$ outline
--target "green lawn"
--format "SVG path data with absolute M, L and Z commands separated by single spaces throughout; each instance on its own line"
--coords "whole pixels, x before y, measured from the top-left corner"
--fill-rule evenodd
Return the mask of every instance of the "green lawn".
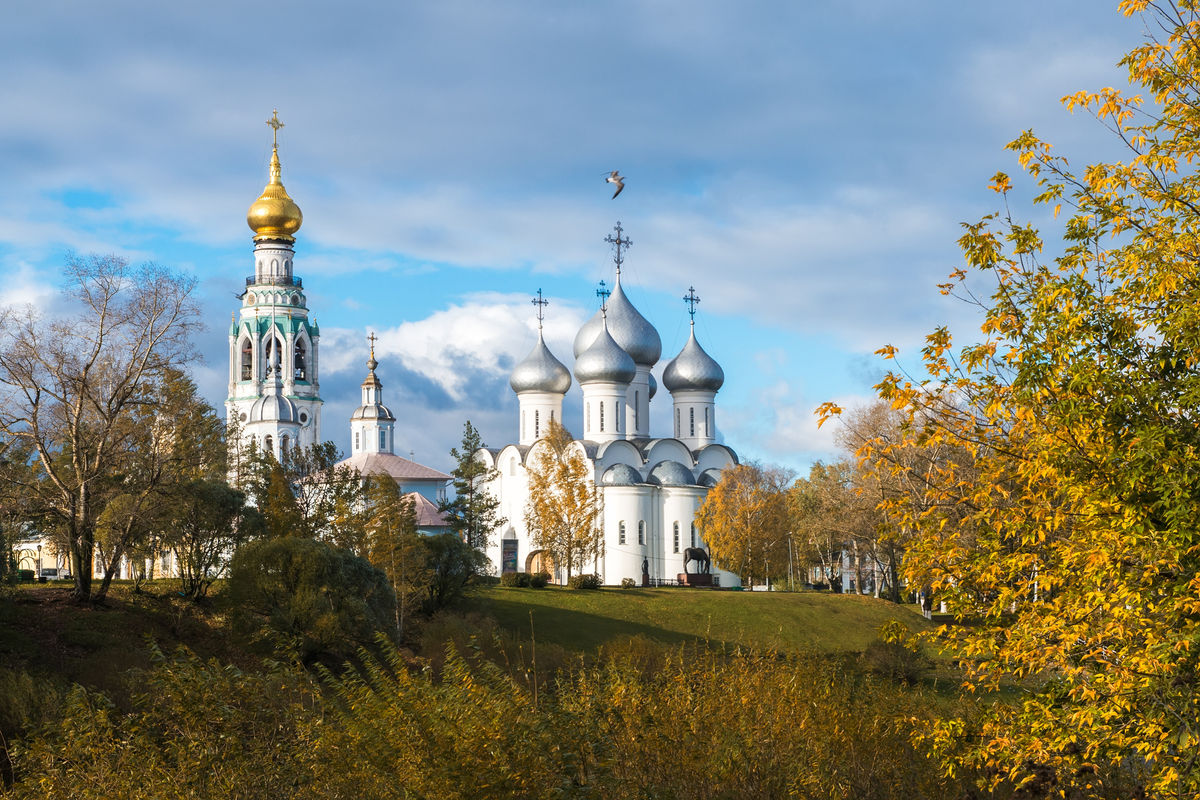
M 468 602 L 469 609 L 495 617 L 498 623 L 522 639 L 529 639 L 531 627 L 538 641 L 553 643 L 573 651 L 590 651 L 615 638 L 640 634 L 666 643 L 680 643 L 698 639 L 731 646 L 739 645 L 784 651 L 811 650 L 835 653 L 859 652 L 865 648 L 886 621 L 898 618 L 915 631 L 932 626 L 911 608 L 868 597 L 811 592 L 793 593 L 737 592 L 676 589 L 606 589 L 587 591 L 550 587 L 543 589 L 490 587 L 479 590 Z

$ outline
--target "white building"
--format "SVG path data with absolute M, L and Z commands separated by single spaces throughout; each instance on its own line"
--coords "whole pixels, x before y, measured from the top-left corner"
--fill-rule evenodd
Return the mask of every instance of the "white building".
M 395 454 L 395 417 L 382 400 L 382 385 L 375 371 L 378 365 L 373 353 L 374 334 L 370 336 L 372 344 L 368 365 L 368 374 L 362 385 L 362 404 L 351 414 L 351 455 L 337 465 L 357 469 L 361 475 L 388 475 L 396 481 L 402 493 L 413 500 L 419 532 L 430 534 L 444 533 L 449 530 L 448 524 L 436 505 L 446 497 L 446 485 L 451 479 L 450 475 Z
M 627 577 L 641 583 L 644 565 L 651 582 L 674 582 L 684 571 L 684 549 L 705 546 L 695 529 L 694 516 L 724 468 L 738 463 L 735 451 L 718 442 L 715 398 L 724 381 L 723 370 L 697 343 L 694 326 L 695 294 L 689 291 L 688 300 L 693 319 L 689 340 L 663 371 L 663 384 L 671 396 L 672 438 L 650 438 L 651 401 L 658 389 L 651 371 L 660 359 L 662 347 L 658 332 L 630 302 L 621 285 L 622 247 L 627 246 L 619 222 L 616 228 L 616 281 L 608 301 L 579 331 L 574 341 L 575 377 L 583 392 L 583 418 L 576 427 L 562 419 L 563 400 L 572 383 L 569 370 L 549 351 L 541 332 L 541 301 L 539 296 L 539 333 L 534 349 L 512 372 L 509 384 L 518 397 L 517 442 L 502 448 L 480 450 L 476 457 L 499 470 L 499 477 L 489 486 L 508 522 L 489 545 L 488 556 L 497 572 L 549 570 L 558 580 L 564 576 L 533 543 L 523 521 L 529 493 L 526 466 L 541 445 L 538 441 L 552 419 L 584 433 L 573 445 L 585 457 L 602 496 L 602 554 L 591 568 L 607 584 L 618 584 Z M 739 585 L 735 574 L 713 567 L 721 586 Z

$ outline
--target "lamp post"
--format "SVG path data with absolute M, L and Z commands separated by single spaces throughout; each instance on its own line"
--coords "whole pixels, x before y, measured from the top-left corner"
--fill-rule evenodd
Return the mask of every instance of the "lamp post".
M 39 581 L 43 575 L 42 568 L 42 545 L 40 542 L 37 546 L 37 572 L 36 577 Z

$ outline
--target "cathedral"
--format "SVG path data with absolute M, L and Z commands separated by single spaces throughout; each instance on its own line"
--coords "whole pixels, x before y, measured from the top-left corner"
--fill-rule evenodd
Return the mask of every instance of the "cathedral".
M 574 376 L 583 394 L 582 439 L 574 442 L 602 496 L 602 553 L 588 569 L 610 586 L 631 578 L 635 583 L 672 583 L 685 571 L 684 555 L 687 548 L 704 547 L 693 522 L 709 488 L 716 484 L 723 469 L 737 463 L 736 452 L 718 441 L 715 398 L 724 381 L 724 371 L 696 340 L 694 318 L 697 297 L 692 289 L 686 298 L 692 318 L 690 336 L 678 354 L 664 367 L 662 383 L 671 396 L 672 438 L 650 438 L 651 402 L 658 388 L 652 372 L 663 352 L 658 330 L 631 304 L 621 285 L 622 250 L 629 245 L 619 223 L 607 241 L 615 245 L 616 282 L 597 313 L 582 326 L 574 339 Z M 563 401 L 572 384 L 571 373 L 546 346 L 541 329 L 543 300 L 538 293 L 538 339 L 529 355 L 513 369 L 509 383 L 518 400 L 518 441 L 503 448 L 481 450 L 476 457 L 498 470 L 489 487 L 508 522 L 489 545 L 488 557 L 500 572 L 545 570 L 560 581 L 566 572 L 533 543 L 523 521 L 528 498 L 527 464 L 537 455 L 538 441 L 550 419 L 574 427 L 562 418 Z M 737 575 L 714 567 L 714 577 L 721 586 L 739 585 Z

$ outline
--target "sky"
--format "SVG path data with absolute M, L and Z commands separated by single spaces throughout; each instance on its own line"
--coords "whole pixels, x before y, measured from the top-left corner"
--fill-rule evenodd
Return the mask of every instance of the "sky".
M 664 341 L 660 371 L 687 341 L 688 315 L 682 296 L 695 286 L 697 338 L 726 371 L 716 410 L 720 435 L 741 457 L 805 472 L 814 461 L 837 458 L 834 425 L 818 429 L 812 410 L 829 399 L 848 407 L 867 403 L 888 364 L 873 353 L 884 344 L 899 347 L 901 365 L 918 369 L 922 336 L 945 324 L 965 343 L 977 329 L 976 309 L 935 289 L 960 263 L 960 227 L 1000 208 L 987 184 L 995 171 L 1020 172 L 1005 144 L 1029 127 L 1077 165 L 1119 156 L 1110 137 L 1090 116 L 1066 112 L 1060 98 L 1076 90 L 1125 85 L 1117 60 L 1144 36 L 1144 20 L 1123 18 L 1112 1 L 1011 0 L 1001 3 L 846 0 L 836 3 L 692 0 L 386 3 L 172 3 L 43 1 L 6 8 L 0 49 L 0 303 L 54 308 L 68 254 L 115 254 L 192 273 L 207 324 L 192 373 L 207 401 L 223 411 L 228 379 L 228 319 L 254 263 L 245 212 L 266 184 L 272 132 L 264 123 L 278 108 L 283 182 L 304 213 L 294 263 L 321 331 L 322 433 L 348 451 L 350 413 L 359 403 L 369 332 L 375 331 L 385 400 L 396 415 L 397 452 L 447 472 L 467 419 L 497 448 L 517 439 L 517 406 L 507 376 L 537 340 L 532 295 L 545 292 L 547 344 L 570 367 L 574 332 L 597 309 L 596 285 L 614 279 L 608 236 L 618 219 L 631 240 L 621 284 Z M 1017 181 L 1011 202 L 1017 216 L 1048 225 L 1027 181 Z M 670 398 L 663 390 L 651 405 L 651 433 L 670 435 Z M 580 389 L 573 384 L 564 414 L 582 428 Z M 616 199 L 604 178 L 614 168 L 627 178 Z

